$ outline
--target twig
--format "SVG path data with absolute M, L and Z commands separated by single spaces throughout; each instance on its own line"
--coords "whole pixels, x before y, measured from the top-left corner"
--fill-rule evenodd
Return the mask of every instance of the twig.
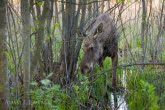
M 156 65 L 165 66 L 165 63 L 159 62 L 150 62 L 146 63 L 136 63 L 128 64 L 120 65 L 116 68 L 125 67 L 133 66 L 144 65 Z
M 58 1 L 58 2 L 70 4 L 77 5 L 87 5 L 98 2 L 103 2 L 101 1 L 94 1 L 86 3 L 81 3 L 69 2 Z

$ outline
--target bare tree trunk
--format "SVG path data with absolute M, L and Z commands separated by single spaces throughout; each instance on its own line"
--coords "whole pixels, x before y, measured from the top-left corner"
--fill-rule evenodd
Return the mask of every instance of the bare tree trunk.
M 83 36 L 79 35 L 78 36 L 78 37 L 76 41 L 77 41 L 75 53 L 75 57 L 74 60 L 75 58 L 74 65 L 75 69 L 73 70 L 76 70 L 76 66 L 78 61 L 78 58 L 80 51 L 83 39 L 81 37 Z M 85 20 L 86 10 L 86 5 L 83 5 L 81 8 L 82 13 L 79 26 L 80 30 L 80 32 L 83 32 L 83 29 Z M 88 1 L 84 0 L 80 0 L 81 3 L 85 3 Z
M 55 23 L 59 23 L 60 22 L 58 14 L 58 9 L 57 0 L 55 0 Z M 58 27 L 60 32 L 61 32 L 61 27 L 60 26 Z
M 64 46 L 63 51 L 64 59 L 63 57 L 64 61 L 63 62 L 65 63 L 65 67 L 66 81 L 69 82 L 70 82 L 72 78 L 71 78 L 73 75 L 73 73 L 71 73 L 72 69 L 71 70 L 72 67 L 74 55 L 74 51 L 73 51 L 75 47 L 75 41 L 74 41 L 76 36 L 75 35 L 75 5 L 70 4 L 66 4 L 66 10 L 65 17 L 65 21 L 62 22 L 65 23 L 65 28 L 63 28 L 63 44 Z M 67 2 L 73 2 L 74 4 L 75 0 L 67 0 Z
M 92 16 L 93 18 L 92 14 L 93 16 L 92 9 L 92 4 L 89 4 L 88 7 L 88 16 L 87 20 L 88 22 L 91 18 Z M 90 2 L 91 0 L 88 1 Z
M 97 2 L 92 5 L 94 5 L 93 12 L 95 12 L 95 17 L 96 17 L 99 15 L 99 11 L 98 2 Z M 103 0 L 103 2 L 104 2 L 104 1 Z M 103 3 L 103 5 L 104 5 L 104 4 Z
M 163 20 L 164 6 L 165 0 L 163 0 L 161 9 L 160 18 L 159 24 L 160 24 L 158 28 L 158 34 L 155 41 L 155 48 L 154 55 L 152 57 L 153 62 L 154 61 L 158 61 L 158 57 L 160 53 L 161 48 L 160 50 L 161 46 L 161 40 L 160 39 L 162 35 L 164 30 L 162 29 L 163 25 Z
M 104 0 L 102 0 L 102 2 L 101 13 L 105 12 L 104 11 L 105 4 L 104 6 Z
M 7 33 L 6 28 L 6 0 L 0 0 L 0 110 L 7 110 L 9 109 L 8 100 L 9 102 L 8 97 L 8 85 L 7 70 L 7 56 L 6 58 L 7 47 L 6 42 L 7 42 L 6 38 L 7 40 L 6 31 Z
M 29 5 L 30 7 L 29 2 L 29 0 L 21 0 L 21 8 L 22 24 L 22 34 L 24 37 L 23 36 L 24 40 L 24 47 L 23 56 L 24 60 L 23 65 L 23 103 L 22 108 L 25 110 L 30 110 L 30 95 L 29 97 L 30 91 L 30 41 L 31 43 L 30 34 L 30 16 Z
M 146 2 L 145 0 L 142 0 L 142 18 L 141 31 L 141 41 L 142 55 L 141 62 L 144 63 L 145 55 L 145 43 L 146 29 L 146 19 L 147 15 Z M 145 65 L 142 65 L 142 69 L 144 66 Z
M 44 66 L 45 72 L 50 73 L 52 71 L 53 65 L 53 48 L 52 47 L 53 43 L 52 38 L 51 23 L 53 15 L 53 6 L 54 0 L 50 0 L 50 4 L 49 7 L 50 5 L 50 10 L 48 10 L 49 12 L 48 11 L 47 24 L 47 35 L 46 42 L 45 46 L 47 47 L 45 51 L 45 49 L 43 50 L 46 56 L 47 57 L 43 56 L 43 61 L 45 65 Z
M 65 79 L 66 83 L 71 82 L 69 81 L 74 80 L 74 75 L 76 67 L 77 61 L 76 61 L 78 56 L 77 56 L 76 52 L 78 44 L 77 45 L 76 34 L 76 28 L 78 24 L 79 15 L 79 11 L 76 15 L 76 6 L 74 4 L 70 4 L 70 3 L 74 3 L 77 1 L 73 0 L 67 0 L 64 9 L 64 4 L 62 0 L 62 4 L 62 35 L 63 42 L 61 52 L 60 61 L 65 64 L 63 68 L 64 68 L 65 72 L 64 71 L 65 77 Z M 78 7 L 78 10 L 80 10 L 80 7 Z
M 49 2 L 50 2 L 49 0 L 45 0 L 43 8 L 43 10 L 41 13 L 40 6 L 36 6 L 37 14 L 37 16 L 39 20 L 39 24 L 35 26 L 37 27 L 35 27 L 36 29 L 36 33 L 37 31 L 35 38 L 35 46 L 34 53 L 32 58 L 31 69 L 32 74 L 38 65 L 40 69 L 41 67 L 43 70 L 43 67 L 41 53 L 43 46 L 44 42 L 45 30 L 46 19 L 49 11 L 50 6 L 48 5 L 50 5 Z M 34 14 L 33 16 L 35 16 Z M 36 22 L 35 20 L 34 22 Z

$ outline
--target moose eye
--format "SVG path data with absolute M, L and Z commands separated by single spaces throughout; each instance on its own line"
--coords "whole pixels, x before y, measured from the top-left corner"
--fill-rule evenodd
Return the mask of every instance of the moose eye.
M 95 48 L 93 47 L 89 47 L 89 50 L 93 50 Z

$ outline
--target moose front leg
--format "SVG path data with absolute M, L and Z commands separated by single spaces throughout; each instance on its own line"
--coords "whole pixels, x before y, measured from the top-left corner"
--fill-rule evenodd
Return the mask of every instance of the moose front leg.
M 112 72 L 111 70 L 112 78 L 112 88 L 115 89 L 116 89 L 116 72 L 118 61 L 118 55 L 116 53 L 112 58 L 111 56 L 112 60 Z

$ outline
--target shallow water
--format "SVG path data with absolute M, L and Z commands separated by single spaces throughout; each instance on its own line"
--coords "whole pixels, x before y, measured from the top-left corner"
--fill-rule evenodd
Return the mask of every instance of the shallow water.
M 111 97 L 110 101 L 111 109 L 114 110 L 128 110 L 126 101 L 124 97 L 124 94 L 116 94 L 116 96 L 112 93 L 111 92 Z
M 127 101 L 126 103 L 125 97 L 126 93 L 124 92 L 115 92 L 117 93 L 112 93 L 110 94 L 111 98 L 110 96 L 110 101 L 111 109 L 114 110 L 128 110 Z M 126 73 L 127 72 L 123 71 L 123 74 L 121 79 L 123 87 L 126 88 Z M 124 91 L 126 91 L 125 89 Z

